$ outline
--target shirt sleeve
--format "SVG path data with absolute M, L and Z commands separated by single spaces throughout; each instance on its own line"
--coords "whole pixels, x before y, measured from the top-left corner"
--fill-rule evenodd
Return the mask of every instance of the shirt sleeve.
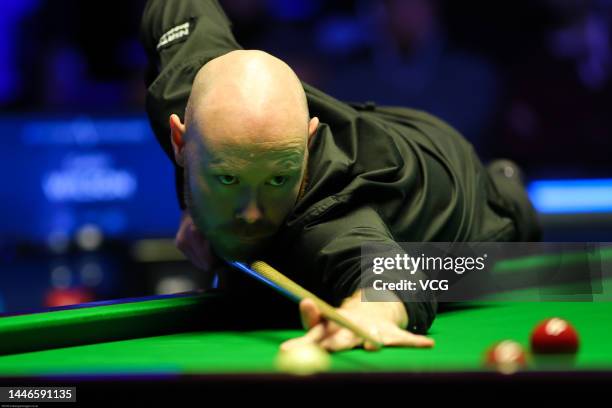
M 368 207 L 362 207 L 348 213 L 311 225 L 305 225 L 303 232 L 294 245 L 298 249 L 300 268 L 307 277 L 304 282 L 314 289 L 322 283 L 321 293 L 325 293 L 333 304 L 339 305 L 343 299 L 351 295 L 360 288 L 369 287 L 368 283 L 361 280 L 362 262 L 362 244 L 381 245 L 400 255 L 404 253 L 400 245 L 395 242 L 391 233 L 375 209 Z M 420 292 L 415 292 L 410 294 L 395 292 L 406 308 L 409 320 L 407 329 L 415 333 L 426 333 L 435 319 L 437 308 L 437 300 L 430 295 Z M 406 271 L 394 270 L 387 270 L 381 278 L 386 282 L 399 282 L 406 277 Z M 426 276 L 419 270 L 412 279 Z
M 169 118 L 171 114 L 177 114 L 184 122 L 184 114 L 194 78 L 201 67 L 209 61 L 236 49 L 241 49 L 231 31 L 231 23 L 216 0 L 149 0 L 145 6 L 141 22 L 140 37 L 148 58 L 148 66 L 145 81 L 147 87 L 146 102 L 146 110 L 156 138 L 174 164 L 174 159 L 170 137 Z M 185 208 L 183 196 L 183 170 L 175 164 L 177 194 L 181 208 Z

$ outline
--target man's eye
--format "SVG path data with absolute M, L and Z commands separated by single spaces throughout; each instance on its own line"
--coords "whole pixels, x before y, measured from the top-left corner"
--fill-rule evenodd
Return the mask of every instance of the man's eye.
M 231 185 L 239 183 L 237 177 L 233 176 L 225 175 L 220 175 L 222 176 L 217 176 L 217 178 L 221 184 L 226 185 Z
M 288 177 L 284 176 L 276 176 L 271 179 L 270 178 L 269 184 L 275 187 L 278 187 L 284 185 L 287 181 Z

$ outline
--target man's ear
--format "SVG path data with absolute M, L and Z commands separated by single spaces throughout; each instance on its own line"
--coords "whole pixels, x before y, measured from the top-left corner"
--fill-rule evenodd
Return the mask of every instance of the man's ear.
M 308 133 L 309 133 L 308 140 L 308 145 L 309 147 L 313 138 L 316 133 L 319 124 L 319 120 L 318 117 L 314 117 L 310 119 Z
M 174 153 L 175 161 L 179 166 L 184 167 L 185 163 L 184 153 L 185 141 L 184 137 L 185 135 L 186 129 L 185 125 L 181 121 L 177 114 L 171 114 L 169 121 L 171 132 L 171 141 Z

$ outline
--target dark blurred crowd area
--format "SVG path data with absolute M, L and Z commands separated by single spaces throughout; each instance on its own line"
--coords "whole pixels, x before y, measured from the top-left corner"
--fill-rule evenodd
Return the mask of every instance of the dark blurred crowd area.
M 244 48 L 264 49 L 286 61 L 303 80 L 340 99 L 350 101 L 371 101 L 383 105 L 400 105 L 425 110 L 443 118 L 465 135 L 485 160 L 503 156 L 516 160 L 531 174 L 541 177 L 609 177 L 611 172 L 612 61 L 611 42 L 612 0 L 517 0 L 513 1 L 401 0 L 219 0 L 233 23 L 235 36 Z M 139 21 L 145 1 L 2 0 L 0 18 L 0 106 L 3 113 L 59 113 L 118 114 L 143 112 L 145 91 L 143 80 L 147 61 L 138 39 Z

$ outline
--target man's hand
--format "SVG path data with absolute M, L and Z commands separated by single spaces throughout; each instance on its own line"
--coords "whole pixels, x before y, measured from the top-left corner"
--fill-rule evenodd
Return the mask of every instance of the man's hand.
M 408 318 L 405 308 L 401 302 L 361 302 L 361 291 L 357 291 L 354 295 L 346 299 L 337 310 L 356 324 L 362 327 L 386 346 L 401 346 L 426 348 L 433 347 L 434 341 L 426 336 L 416 335 L 405 330 L 408 322 Z M 351 331 L 323 318 L 316 304 L 311 299 L 305 299 L 300 302 L 300 311 L 303 325 L 309 331 L 304 336 L 286 341 L 280 346 L 283 351 L 307 342 L 314 342 L 329 351 L 337 351 L 355 348 L 361 346 L 369 350 L 376 350 L 375 345 L 365 342 Z
M 175 238 L 175 243 L 177 247 L 189 260 L 194 265 L 198 268 L 206 271 L 210 270 L 215 260 L 209 242 L 197 228 L 189 212 L 184 210 L 181 217 L 181 222 Z

